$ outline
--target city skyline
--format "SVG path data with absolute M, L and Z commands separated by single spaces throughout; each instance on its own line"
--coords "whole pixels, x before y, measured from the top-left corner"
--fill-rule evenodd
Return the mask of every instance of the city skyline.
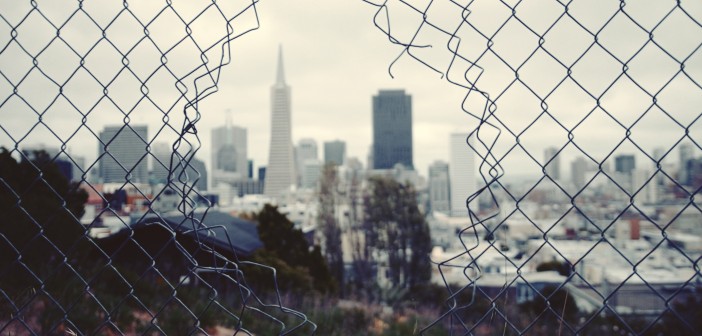
M 293 103 L 293 143 L 304 137 L 315 138 L 319 143 L 339 138 L 347 143 L 347 156 L 366 161 L 371 140 L 371 104 L 368 98 L 380 89 L 404 89 L 414 96 L 414 167 L 424 176 L 433 160 L 448 158 L 448 148 L 437 134 L 472 131 L 479 121 L 464 112 L 461 105 L 466 93 L 465 89 L 445 82 L 440 76 L 406 55 L 392 66 L 392 78 L 388 67 L 403 50 L 402 46 L 387 44 L 387 38 L 372 23 L 377 8 L 361 3 L 317 3 L 310 0 L 301 0 L 302 5 L 283 2 L 261 2 L 257 5 L 261 22 L 259 29 L 232 41 L 233 62 L 223 68 L 218 92 L 198 103 L 202 116 L 197 126 L 202 144 L 197 157 L 211 158 L 210 131 L 223 123 L 225 110 L 232 110 L 234 123 L 249 130 L 250 156 L 256 167 L 267 165 L 269 141 L 269 78 L 274 75 L 275 51 L 280 42 L 286 45 L 287 60 L 290 64 L 288 78 L 296 89 Z M 627 132 L 602 112 L 601 107 L 572 133 L 583 150 L 601 161 Z M 85 157 L 88 166 L 96 160 L 90 141 L 97 144 L 97 139 L 84 127 L 72 136 L 78 125 L 68 117 L 79 116 L 78 112 L 58 105 L 42 117 L 59 137 L 66 142 L 67 151 Z M 633 130 L 630 138 L 643 148 L 672 147 L 679 139 L 680 127 L 669 121 L 661 122 L 659 111 L 650 111 Z M 548 98 L 549 112 L 565 127 L 571 128 L 596 105 L 588 98 L 568 91 L 573 84 L 566 84 Z M 685 86 L 678 75 L 671 86 L 658 95 L 657 103 L 687 126 L 691 121 L 684 111 L 693 111 L 701 104 L 693 86 Z M 627 126 L 634 122 L 626 113 L 648 99 L 629 83 L 617 83 L 601 99 L 601 106 Z M 510 116 L 504 123 L 518 132 L 543 109 L 519 89 L 500 99 L 499 116 Z M 5 104 L 9 114 L 5 115 L 8 135 L 0 132 L 0 145 L 11 148 L 36 121 L 34 112 L 12 99 Z M 526 132 L 519 141 L 538 160 L 542 159 L 543 148 L 547 146 L 561 147 L 568 142 L 567 134 L 544 115 L 538 124 L 552 123 L 554 132 Z M 104 126 L 119 123 L 130 106 L 117 108 L 100 104 L 87 117 L 86 125 L 95 133 Z M 21 146 L 62 147 L 60 141 L 46 129 L 39 128 L 22 140 Z M 597 67 L 590 69 L 585 59 L 573 69 L 573 76 L 582 83 L 596 87 L 601 73 Z M 130 114 L 131 123 L 146 124 L 156 131 L 163 123 L 161 113 L 137 109 Z M 539 175 L 540 169 L 522 155 L 508 155 L 501 165 L 520 167 L 519 173 Z M 504 70 L 485 60 L 485 77 L 479 83 L 495 97 L 500 88 L 490 75 L 498 75 Z M 648 65 L 659 56 L 647 48 L 629 73 L 636 74 L 637 69 L 651 69 Z M 76 107 L 86 112 L 102 93 L 85 90 L 85 102 L 74 96 Z M 109 92 L 117 98 L 128 97 L 133 90 L 138 97 L 138 86 L 111 85 Z M 351 27 L 355 33 L 342 43 L 338 35 L 319 26 Z M 494 153 L 499 155 L 509 150 L 510 134 L 503 131 L 506 141 L 495 144 Z M 616 55 L 626 52 L 627 43 L 602 42 Z M 671 69 L 665 64 L 652 70 L 669 78 L 680 69 Z M 32 88 L 44 95 L 57 89 L 38 83 L 31 83 Z M 161 101 L 166 92 L 151 84 L 150 93 L 156 101 Z M 159 132 L 157 141 L 174 142 L 174 133 Z M 170 112 L 171 124 L 179 127 L 180 110 Z M 581 154 L 566 149 L 562 161 L 567 162 Z M 657 32 L 656 36 L 662 38 L 677 30 L 672 26 Z M 580 47 L 578 38 L 574 37 L 562 45 L 568 47 Z M 64 91 L 88 86 L 76 78 L 77 84 L 65 86 Z M 528 81 L 537 88 L 553 78 Z M 626 42 L 617 32 L 610 32 L 610 40 Z M 677 55 L 686 45 L 675 45 L 668 48 Z M 485 10 L 497 10 L 502 4 L 486 4 Z M 656 9 L 628 8 L 633 14 Z M 625 143 L 623 151 L 639 151 L 629 143 Z M 464 107 L 473 113 L 482 112 L 469 104 Z M 21 74 L 26 70 L 19 64 L 12 69 Z M 655 83 L 643 81 L 642 85 L 649 90 Z M 697 123 L 689 130 L 692 138 L 697 131 Z M 523 70 L 522 80 L 529 80 L 527 68 Z M 104 79 L 111 70 L 107 69 L 97 77 Z M 691 71 L 697 63 L 687 63 L 686 70 Z M 20 90 L 28 99 L 33 98 L 31 92 Z M 8 78 L 13 79 L 20 75 L 8 71 Z M 535 62 L 544 69 L 552 63 Z M 89 30 L 61 34 L 88 34 Z M 643 153 L 635 153 L 638 162 L 642 162 Z M 550 51 L 563 52 L 549 43 Z M 678 162 L 676 149 L 670 161 Z M 43 62 L 43 68 L 52 70 L 51 64 Z M 560 41 L 558 36 L 549 36 L 551 40 Z M 8 20 L 13 21 L 12 13 L 8 13 Z M 53 8 L 41 7 L 49 13 Z
M 6 260 L 0 281 L 10 319 L 0 318 L 0 329 L 13 333 L 181 332 L 325 333 L 352 325 L 348 334 L 389 333 L 400 330 L 434 333 L 588 333 L 677 334 L 699 330 L 693 315 L 701 308 L 702 210 L 699 197 L 702 176 L 702 1 L 420 1 L 322 2 L 318 1 L 102 2 L 63 0 L 19 2 L 3 6 L 0 25 L 7 32 L 0 54 L 0 199 L 11 224 L 0 227 L 0 259 Z M 441 290 L 456 303 L 447 309 L 435 295 Z M 342 165 L 332 171 L 326 169 L 329 162 Z

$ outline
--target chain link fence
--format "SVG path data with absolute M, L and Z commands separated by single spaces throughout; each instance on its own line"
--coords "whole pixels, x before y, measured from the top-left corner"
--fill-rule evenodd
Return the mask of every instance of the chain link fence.
M 0 14 L 0 142 L 3 146 L 0 155 L 0 322 L 0 334 L 194 334 L 223 332 L 213 326 L 226 326 L 230 332 L 240 334 L 266 333 L 259 330 L 276 330 L 281 334 L 317 328 L 303 314 L 283 306 L 280 295 L 257 296 L 245 279 L 248 270 L 267 276 L 276 285 L 276 271 L 271 267 L 237 259 L 239 253 L 248 253 L 260 243 L 251 224 L 223 220 L 210 210 L 211 202 L 195 188 L 202 178 L 196 156 L 201 144 L 197 128 L 201 116 L 199 101 L 216 92 L 222 67 L 232 61 L 233 42 L 259 27 L 256 1 L 157 2 L 125 1 L 22 1 L 2 2 Z M 72 151 L 98 143 L 97 158 L 83 157 Z
M 447 310 L 421 333 L 449 330 L 451 334 L 692 334 L 699 330 L 702 215 L 696 196 L 702 186 L 700 72 L 702 65 L 702 5 L 693 1 L 472 1 L 364 1 L 378 10 L 372 21 L 401 51 L 389 69 L 390 75 L 403 60 L 417 61 L 467 92 L 459 106 L 476 121 L 467 125 L 466 149 L 479 157 L 480 186 L 466 201 L 470 225 L 457 231 L 459 252 L 436 265 L 447 290 Z M 272 325 L 276 333 L 313 333 L 316 327 L 304 314 L 283 306 L 274 268 L 237 259 L 255 247 L 255 239 L 241 241 L 246 224 L 219 224 L 207 198 L 198 192 L 199 101 L 216 92 L 221 67 L 231 62 L 232 43 L 258 27 L 257 1 L 205 2 L 194 4 L 151 2 L 26 1 L 3 4 L 0 13 L 0 144 L 10 144 L 0 155 L 0 334 L 217 333 L 212 324 L 228 325 L 233 333 L 262 334 Z M 277 295 L 262 298 L 245 279 L 248 272 L 269 274 Z M 97 158 L 83 158 L 70 151 L 91 142 L 100 143 Z M 147 161 L 164 176 L 147 175 Z M 160 125 L 152 135 L 142 124 Z
M 479 187 L 466 201 L 471 224 L 458 230 L 459 252 L 442 258 L 437 267 L 449 293 L 446 312 L 422 333 L 429 334 L 447 325 L 452 334 L 635 334 L 698 334 L 700 329 L 700 247 L 702 216 L 699 205 L 701 128 L 702 4 L 694 1 L 481 1 L 480 0 L 363 1 L 378 8 L 372 22 L 401 51 L 389 68 L 390 75 L 406 61 L 418 62 L 452 84 L 466 89 L 465 100 L 457 103 L 476 123 L 466 123 L 466 153 L 473 153 L 479 161 Z

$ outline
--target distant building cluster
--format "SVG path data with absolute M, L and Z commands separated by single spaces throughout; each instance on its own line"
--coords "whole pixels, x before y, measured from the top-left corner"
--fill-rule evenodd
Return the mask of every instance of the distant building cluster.
M 473 199 L 479 186 L 473 138 L 464 133 L 447 134 L 448 159 L 433 162 L 428 168 L 428 177 L 420 176 L 415 169 L 413 153 L 413 97 L 402 89 L 380 90 L 371 97 L 372 140 L 365 169 L 358 158 L 347 157 L 347 144 L 343 140 L 333 139 L 319 143 L 314 138 L 302 137 L 295 145 L 292 140 L 291 87 L 286 83 L 282 47 L 279 51 L 275 82 L 271 88 L 271 133 L 268 165 L 254 170 L 254 162 L 249 158 L 247 129 L 233 123 L 231 113 L 227 112 L 224 122 L 211 130 L 209 168 L 198 157 L 184 157 L 168 143 L 150 140 L 148 126 L 135 124 L 105 126 L 99 133 L 98 157 L 96 166 L 86 167 L 84 158 L 62 154 L 56 149 L 46 149 L 69 180 L 87 180 L 102 190 L 145 190 L 149 192 L 113 199 L 137 200 L 144 206 L 173 210 L 180 206 L 178 200 L 186 192 L 183 186 L 193 185 L 202 199 L 192 200 L 192 204 L 205 200 L 223 207 L 242 203 L 241 199 L 247 195 L 270 202 L 284 204 L 296 194 L 315 193 L 325 165 L 335 165 L 344 174 L 360 171 L 363 177 L 381 174 L 390 175 L 402 182 L 411 181 L 420 192 L 425 213 L 439 213 L 456 217 L 468 216 L 468 204 L 479 205 L 480 199 Z M 634 154 L 618 153 L 601 163 L 591 157 L 575 156 L 567 167 L 562 161 L 565 156 L 563 147 L 546 147 L 539 161 L 545 178 L 573 195 L 581 191 L 586 194 L 595 190 L 608 197 L 624 200 L 635 196 L 637 202 L 648 204 L 671 202 L 687 187 L 694 189 L 702 185 L 702 158 L 696 157 L 692 143 L 682 142 L 677 147 L 678 163 L 671 165 L 665 158 L 672 155 L 671 151 L 655 150 L 651 159 L 656 163 L 643 167 L 638 165 Z M 541 192 L 545 181 L 532 193 L 546 200 L 552 199 L 548 192 Z M 125 209 L 132 211 L 139 206 L 132 204 Z M 662 172 L 674 172 L 672 177 Z M 28 148 L 24 155 L 32 155 Z
M 605 160 L 567 152 L 567 148 L 551 146 L 543 149 L 543 155 L 529 156 L 544 174 L 537 180 L 500 181 L 478 196 L 477 192 L 486 182 L 478 180 L 475 137 L 466 133 L 445 134 L 449 157 L 430 164 L 426 179 L 415 170 L 413 153 L 412 96 L 403 90 L 380 90 L 372 98 L 372 140 L 366 168 L 357 158 L 347 156 L 347 143 L 339 138 L 318 143 L 314 138 L 302 137 L 294 145 L 292 137 L 291 87 L 286 83 L 281 49 L 279 53 L 276 79 L 271 89 L 271 133 L 268 164 L 255 170 L 253 161 L 249 158 L 247 129 L 234 124 L 229 113 L 221 125 L 211 130 L 209 174 L 204 162 L 189 154 L 180 153 L 170 144 L 151 140 L 147 125 L 107 125 L 99 134 L 97 166 L 86 167 L 85 159 L 51 148 L 25 148 L 22 155 L 31 160 L 38 150 L 45 150 L 69 181 L 90 181 L 84 224 L 91 225 L 91 234 L 96 237 L 109 235 L 151 211 L 167 214 L 181 213 L 207 203 L 227 214 L 255 213 L 271 202 L 312 240 L 317 229 L 318 191 L 325 167 L 334 167 L 339 181 L 334 215 L 346 234 L 355 227 L 354 213 L 363 203 L 361 191 L 369 176 L 384 175 L 415 186 L 422 213 L 427 216 L 435 249 L 433 260 L 445 260 L 466 250 L 456 239 L 456 234 L 469 227 L 474 229 L 475 251 L 482 254 L 480 261 L 484 282 L 497 281 L 506 274 L 521 272 L 525 278 L 548 282 L 560 279 L 543 275 L 535 277 L 537 265 L 555 262 L 570 265 L 582 275 L 583 287 L 592 286 L 618 304 L 640 310 L 656 310 L 658 306 L 650 304 L 646 286 L 664 291 L 672 285 L 691 279 L 690 268 L 675 250 L 697 258 L 702 255 L 702 213 L 689 205 L 689 200 L 702 186 L 702 157 L 695 155 L 696 145 L 683 141 L 670 150 L 655 149 L 642 164 L 634 153 L 609 153 Z M 628 260 L 652 259 L 636 267 L 648 281 L 628 280 L 630 267 Z M 461 282 L 466 274 L 448 268 L 443 275 L 449 281 Z M 517 270 L 511 262 L 526 255 L 533 255 L 527 264 Z M 611 284 L 625 283 L 626 291 L 613 292 Z M 625 258 L 612 258 L 611 244 Z M 558 249 L 544 248 L 544 234 L 549 236 L 549 245 Z M 344 255 L 350 255 L 348 243 L 344 240 Z M 661 242 L 661 228 L 665 228 L 665 241 Z M 475 226 L 474 219 L 489 218 Z M 605 238 L 609 243 L 595 246 Z M 578 280 L 572 290 L 577 293 Z

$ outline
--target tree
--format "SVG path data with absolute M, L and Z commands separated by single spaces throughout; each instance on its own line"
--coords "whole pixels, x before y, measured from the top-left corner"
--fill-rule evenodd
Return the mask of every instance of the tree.
M 283 214 L 279 212 L 276 206 L 266 204 L 257 216 L 259 236 L 264 245 L 263 249 L 255 253 L 252 261 L 276 267 L 278 278 L 283 284 L 287 284 L 291 286 L 283 289 L 295 291 L 303 291 L 311 289 L 315 289 L 321 292 L 330 292 L 336 289 L 325 261 L 318 246 L 310 247 L 301 230 L 294 228 L 294 224 Z M 260 274 L 254 269 L 248 269 L 246 273 L 249 284 L 260 283 L 271 285 L 267 278 L 270 274 Z
M 377 285 L 375 281 L 373 267 L 373 257 L 371 247 L 367 242 L 366 236 L 368 235 L 363 218 L 363 201 L 364 197 L 362 189 L 362 178 L 357 170 L 350 171 L 350 179 L 348 189 L 345 194 L 349 205 L 349 229 L 347 233 L 351 252 L 352 266 L 352 271 L 350 275 L 349 288 L 355 290 L 355 294 L 366 295 L 368 299 L 373 299 L 372 295 L 375 291 Z
M 0 225 L 0 265 L 11 265 L 12 261 L 20 258 L 26 264 L 38 262 L 46 265 L 48 260 L 60 257 L 76 244 L 85 234 L 85 229 L 79 221 L 84 212 L 84 205 L 87 200 L 87 193 L 76 183 L 70 183 L 61 173 L 57 165 L 45 151 L 35 151 L 31 160 L 24 158 L 18 162 L 12 157 L 12 153 L 3 148 L 0 151 L 0 213 L 3 217 Z M 8 270 L 0 269 L 0 276 L 4 276 Z
M 540 295 L 535 293 L 533 299 L 520 304 L 521 311 L 529 316 L 528 320 L 532 321 L 537 320 L 537 322 L 532 328 L 531 333 L 538 335 L 553 334 L 553 330 L 559 327 L 563 323 L 575 324 L 578 318 L 579 310 L 576 301 L 565 286 L 560 288 L 554 285 L 547 285 L 539 290 Z
M 365 242 L 368 248 L 387 255 L 388 267 L 388 277 L 393 288 L 406 288 L 429 283 L 431 276 L 431 263 L 429 257 L 431 250 L 431 242 L 429 228 L 417 205 L 417 193 L 411 184 L 402 184 L 388 177 L 371 177 L 366 195 L 364 197 L 364 222 Z
M 335 279 L 340 288 L 344 289 L 344 267 L 341 230 L 336 218 L 337 215 L 336 208 L 339 202 L 339 196 L 337 190 L 339 185 L 336 166 L 332 163 L 328 163 L 324 166 L 322 176 L 320 181 L 318 217 L 318 222 L 324 241 L 324 256 L 327 262 L 331 274 Z
M 564 276 L 569 276 L 571 272 L 571 268 L 568 262 L 560 262 L 556 260 L 544 262 L 537 266 L 536 271 L 538 272 L 555 271 Z

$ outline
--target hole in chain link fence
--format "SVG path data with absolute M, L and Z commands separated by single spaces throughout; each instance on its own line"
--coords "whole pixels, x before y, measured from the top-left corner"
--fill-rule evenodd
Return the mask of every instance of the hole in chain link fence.
M 699 15 L 702 7 L 692 2 L 663 1 L 650 6 L 632 2 L 542 1 L 538 2 L 432 1 L 428 3 L 411 1 L 363 1 L 385 15 L 372 18 L 380 30 L 405 48 L 399 58 L 416 53 L 415 38 L 393 33 L 392 28 L 415 26 L 416 36 L 428 36 L 426 29 L 445 36 L 429 43 L 454 59 L 462 59 L 481 70 L 476 81 L 462 66 L 428 57 L 416 60 L 447 75 L 450 82 L 467 88 L 463 111 L 479 120 L 477 128 L 464 129 L 476 143 L 464 149 L 478 160 L 481 184 L 466 198 L 480 200 L 467 205 L 471 220 L 457 230 L 456 244 L 435 261 L 449 294 L 444 315 L 422 331 L 425 335 L 448 330 L 450 334 L 586 334 L 593 332 L 644 334 L 669 333 L 694 334 L 700 324 L 693 316 L 700 305 L 699 244 L 702 232 L 692 227 L 701 219 L 695 195 L 699 192 L 699 110 L 695 101 L 700 97 L 697 66 L 702 28 Z M 392 9 L 399 3 L 415 10 L 414 18 L 392 22 Z M 455 293 L 460 294 L 479 297 L 466 301 Z M 464 16 L 447 23 L 457 12 Z
M 393 271 L 393 261 L 413 255 L 387 237 L 407 235 L 411 229 L 379 221 L 385 231 L 378 236 L 368 216 L 359 221 L 352 209 L 369 205 L 367 190 L 344 190 L 355 203 L 347 207 L 349 244 L 377 243 L 339 273 L 361 278 L 369 274 L 403 286 L 389 289 L 358 282 L 369 301 L 384 303 L 400 322 L 405 311 L 426 309 L 433 321 L 397 332 L 431 334 L 693 334 L 699 327 L 702 243 L 701 214 L 697 195 L 702 185 L 702 144 L 699 113 L 702 6 L 693 1 L 663 1 L 644 5 L 639 2 L 434 0 L 362 1 L 378 11 L 368 19 L 400 52 L 387 69 L 391 77 L 408 70 L 445 79 L 465 90 L 465 100 L 454 101 L 473 121 L 462 125 L 465 152 L 474 156 L 471 179 L 479 181 L 449 217 L 436 213 L 431 231 L 446 250 L 434 249 L 434 282 L 444 287 L 445 302 L 434 305 L 440 295 L 410 284 L 414 274 Z M 236 60 L 230 55 L 242 36 L 259 27 L 255 0 L 205 3 L 142 2 L 35 1 L 1 6 L 0 16 L 0 104 L 0 211 L 15 223 L 0 226 L 0 333 L 37 334 L 144 333 L 149 334 L 214 333 L 219 325 L 244 334 L 315 332 L 315 319 L 285 306 L 290 301 L 319 311 L 318 303 L 298 302 L 278 289 L 311 282 L 280 259 L 259 253 L 255 262 L 242 260 L 271 237 L 252 239 L 251 223 L 224 221 L 197 184 L 207 180 L 197 155 L 204 143 L 196 129 L 202 116 L 200 101 L 218 89 L 221 67 Z M 394 331 L 381 318 L 364 316 L 358 307 L 350 307 L 351 317 L 321 317 L 343 325 L 365 325 L 378 334 Z M 329 246 L 302 256 L 289 252 L 283 257 L 316 262 L 328 255 Z M 83 158 L 74 148 L 96 146 L 95 156 Z M 397 188 L 402 195 L 416 196 L 417 190 Z M 410 296 L 413 305 L 392 304 Z M 382 182 L 368 179 L 363 187 Z M 136 147 L 137 155 L 123 155 Z M 308 291 L 330 284 L 315 284 Z

